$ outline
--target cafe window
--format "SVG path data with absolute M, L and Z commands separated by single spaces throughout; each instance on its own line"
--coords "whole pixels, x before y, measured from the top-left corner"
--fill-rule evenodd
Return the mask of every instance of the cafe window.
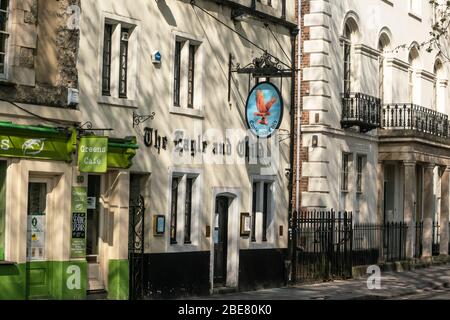
M 138 60 L 137 43 L 137 26 L 132 24 L 112 19 L 108 17 L 104 25 L 103 38 L 102 66 L 101 75 L 101 93 L 106 99 L 113 98 L 125 100 L 134 99 L 137 77 L 136 64 Z
M 102 91 L 103 95 L 109 96 L 111 93 L 111 64 L 112 36 L 113 26 L 110 24 L 106 24 L 105 27 L 104 38 L 103 61 L 102 87 Z
M 129 34 L 130 32 L 128 28 L 122 28 L 121 32 L 120 49 L 120 65 L 119 72 L 120 70 L 119 79 L 119 97 L 126 99 L 127 97 L 127 87 L 128 81 L 127 77 L 128 73 L 128 48 Z
M 267 242 L 269 238 L 269 226 L 271 225 L 272 219 L 271 209 L 273 200 L 273 194 L 272 190 L 273 182 L 269 181 L 256 181 L 253 183 L 252 202 L 252 229 L 251 242 L 258 242 L 258 238 L 263 242 Z
M 9 0 L 0 0 L 0 76 L 5 76 L 6 72 L 6 65 L 8 45 L 8 41 L 9 35 L 8 31 L 9 11 Z
M 0 261 L 5 260 L 5 229 L 6 209 L 6 167 L 7 169 L 6 161 L 0 161 Z

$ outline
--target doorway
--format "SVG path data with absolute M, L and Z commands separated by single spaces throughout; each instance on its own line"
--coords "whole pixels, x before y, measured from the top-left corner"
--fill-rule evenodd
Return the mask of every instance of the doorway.
M 87 201 L 87 243 L 86 252 L 87 256 L 89 280 L 88 289 L 90 291 L 95 291 L 104 290 L 104 284 L 102 279 L 101 270 L 99 262 L 99 251 L 100 229 L 100 212 L 101 180 L 101 176 L 97 175 L 88 175 Z
M 214 235 L 214 287 L 225 287 L 227 282 L 227 266 L 228 244 L 228 220 L 229 206 L 230 202 L 228 198 L 223 196 L 220 196 L 216 198 L 215 222 Z
M 27 299 L 38 299 L 49 298 L 51 295 L 50 278 L 51 280 L 49 262 L 47 262 L 46 241 L 47 229 L 47 221 L 48 209 L 50 208 L 49 193 L 51 190 L 51 179 L 30 179 L 28 187 L 27 225 L 27 248 L 26 253 L 27 257 L 26 270 L 26 293 Z

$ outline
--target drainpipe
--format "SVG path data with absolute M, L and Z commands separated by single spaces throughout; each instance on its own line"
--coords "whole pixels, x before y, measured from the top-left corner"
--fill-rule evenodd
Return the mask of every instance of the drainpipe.
M 301 103 L 301 76 L 302 56 L 303 58 L 302 49 L 302 35 L 301 31 L 302 19 L 302 13 L 301 0 L 298 0 L 298 6 L 299 4 L 298 13 L 298 22 L 300 30 L 298 42 L 298 71 L 297 78 L 298 76 L 297 92 L 298 96 L 297 128 L 297 143 L 296 166 L 296 196 L 295 209 L 298 213 L 300 209 L 300 181 L 301 177 L 300 168 L 301 132 L 301 128 L 302 114 L 300 109 Z

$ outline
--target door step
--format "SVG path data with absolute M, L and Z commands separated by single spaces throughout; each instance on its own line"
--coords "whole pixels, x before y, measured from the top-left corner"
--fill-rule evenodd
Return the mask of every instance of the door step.
M 221 295 L 226 294 L 237 293 L 238 291 L 238 289 L 237 288 L 227 287 L 218 287 L 213 289 L 213 294 L 216 295 Z
M 103 282 L 100 281 L 96 279 L 89 279 L 88 287 L 88 291 L 96 292 L 97 291 L 103 291 L 105 290 L 105 286 L 104 286 Z
M 88 266 L 88 280 L 89 278 L 88 287 L 88 291 L 100 291 L 105 289 L 104 283 L 103 283 L 101 275 L 100 265 L 97 263 L 89 263 Z

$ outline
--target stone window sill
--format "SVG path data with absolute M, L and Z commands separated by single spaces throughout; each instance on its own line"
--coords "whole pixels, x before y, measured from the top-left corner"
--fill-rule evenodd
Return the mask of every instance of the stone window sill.
M 174 106 L 170 108 L 170 113 L 173 114 L 191 117 L 203 119 L 204 118 L 204 114 L 203 110 L 186 108 L 180 107 L 174 107 Z
M 98 100 L 99 105 L 100 104 L 107 105 L 119 107 L 123 107 L 136 109 L 139 107 L 138 106 L 135 100 L 117 98 L 109 96 L 100 96 Z

